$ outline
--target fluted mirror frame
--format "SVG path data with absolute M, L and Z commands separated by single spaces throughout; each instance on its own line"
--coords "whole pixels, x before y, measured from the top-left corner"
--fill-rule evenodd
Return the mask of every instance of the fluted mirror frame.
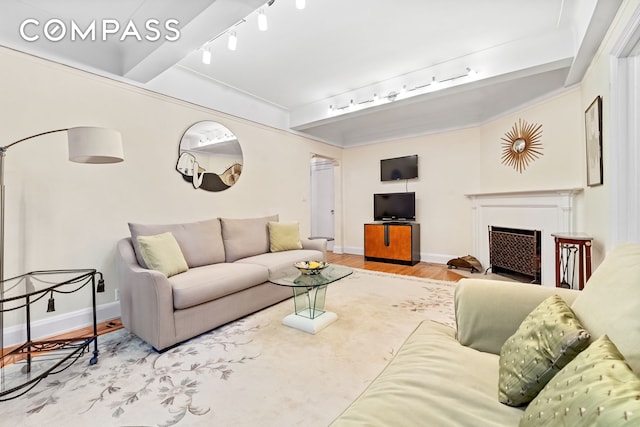
M 502 163 L 508 166 L 511 166 L 521 174 L 529 164 L 543 154 L 542 151 L 543 148 L 540 140 L 542 133 L 542 124 L 528 123 L 524 119 L 519 119 L 507 133 L 501 138 L 504 142 L 502 144 Z

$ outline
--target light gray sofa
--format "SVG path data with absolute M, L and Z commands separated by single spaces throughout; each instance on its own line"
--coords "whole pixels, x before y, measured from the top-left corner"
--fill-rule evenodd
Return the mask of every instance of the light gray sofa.
M 296 262 L 310 260 L 326 261 L 326 240 L 320 239 L 312 240 L 300 239 L 302 248 L 275 252 L 270 251 L 269 221 L 278 221 L 278 216 L 244 219 L 217 218 L 193 223 L 156 225 L 130 224 L 131 237 L 121 239 L 117 244 L 116 265 L 120 295 L 121 317 L 124 327 L 160 351 L 219 326 L 279 302 L 292 296 L 290 288 L 273 285 L 268 280 L 269 272 L 290 265 Z M 170 231 L 178 244 L 188 266 L 187 271 L 168 277 L 161 272 L 146 268 L 137 243 L 137 237 L 156 235 Z
M 354 402 L 332 423 L 332 427 L 359 426 L 482 426 L 555 425 L 578 426 L 640 425 L 640 380 L 636 377 L 640 371 L 640 257 L 640 244 L 624 244 L 614 249 L 597 269 L 581 292 L 533 285 L 479 279 L 462 279 L 457 286 L 455 296 L 456 329 L 430 321 L 422 322 L 401 347 L 391 362 Z M 597 363 L 602 363 L 614 373 L 629 368 L 608 358 L 598 361 L 591 358 L 584 370 L 584 383 L 579 386 L 566 380 L 567 389 L 575 387 L 573 392 L 563 392 L 565 378 L 580 367 L 568 365 L 554 376 L 563 380 L 549 381 L 550 392 L 546 388 L 530 404 L 531 408 L 506 406 L 498 401 L 500 351 L 505 341 L 514 334 L 527 315 L 544 300 L 555 293 L 567 302 L 593 341 L 606 334 L 615 345 L 635 374 L 635 380 L 620 381 L 625 392 L 605 389 L 598 395 L 598 385 L 604 376 L 590 375 Z M 561 405 L 556 411 L 543 410 L 544 405 Z M 583 382 L 582 372 L 576 382 Z

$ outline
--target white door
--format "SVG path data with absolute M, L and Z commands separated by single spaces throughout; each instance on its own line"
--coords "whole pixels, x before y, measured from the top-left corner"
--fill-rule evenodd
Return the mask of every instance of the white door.
M 311 160 L 311 237 L 335 238 L 335 225 L 334 220 L 335 216 L 334 193 L 334 165 L 333 160 L 314 156 Z M 330 240 L 327 246 L 329 250 L 333 250 L 334 241 Z

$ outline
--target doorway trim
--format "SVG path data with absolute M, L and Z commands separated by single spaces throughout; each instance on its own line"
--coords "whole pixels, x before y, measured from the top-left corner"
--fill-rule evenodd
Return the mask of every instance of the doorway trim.
M 315 153 L 311 153 L 309 165 L 310 165 L 310 231 L 312 235 L 319 237 L 329 237 L 333 239 L 328 242 L 328 250 L 341 254 L 340 238 L 341 228 L 339 225 L 341 221 L 339 199 L 340 201 L 340 174 L 339 161 L 335 158 Z M 317 232 L 317 203 L 316 194 L 317 190 L 315 187 L 316 183 L 314 182 L 316 167 L 317 164 L 327 165 L 327 169 L 331 168 L 331 188 L 325 188 L 332 200 L 332 206 L 326 208 L 331 209 L 332 222 L 331 226 L 332 230 L 331 235 L 324 235 L 328 233 Z
M 640 242 L 640 227 L 637 222 L 640 215 L 640 173 L 638 169 L 640 162 L 640 127 L 636 119 L 640 113 L 640 52 L 640 7 L 638 7 L 611 51 L 611 59 L 610 63 L 612 79 L 611 137 L 610 150 L 611 190 L 610 196 L 611 218 L 610 228 L 612 245 L 628 241 Z

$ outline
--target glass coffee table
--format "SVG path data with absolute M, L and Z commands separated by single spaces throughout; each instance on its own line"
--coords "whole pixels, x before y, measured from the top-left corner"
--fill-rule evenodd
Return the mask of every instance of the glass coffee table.
M 336 313 L 330 312 L 324 310 L 326 291 L 328 285 L 349 275 L 354 271 L 350 268 L 338 265 L 328 265 L 320 274 L 308 275 L 301 274 L 299 270 L 293 266 L 278 270 L 270 274 L 269 281 L 277 285 L 290 287 L 293 291 L 294 303 L 294 312 L 283 319 L 282 324 L 312 334 L 316 333 L 335 321 L 338 317 Z

